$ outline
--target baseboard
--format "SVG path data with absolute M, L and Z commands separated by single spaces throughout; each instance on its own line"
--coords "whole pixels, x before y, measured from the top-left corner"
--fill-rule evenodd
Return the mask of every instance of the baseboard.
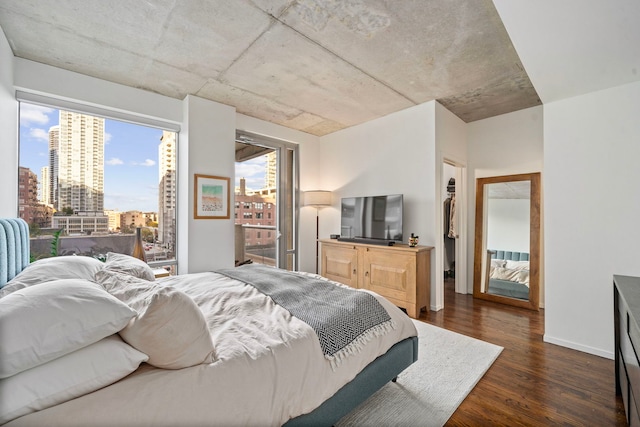
M 588 346 L 565 340 L 552 337 L 547 334 L 544 334 L 543 341 L 548 343 L 557 345 L 575 350 L 605 358 L 614 360 L 614 353 L 610 351 L 605 350 Z

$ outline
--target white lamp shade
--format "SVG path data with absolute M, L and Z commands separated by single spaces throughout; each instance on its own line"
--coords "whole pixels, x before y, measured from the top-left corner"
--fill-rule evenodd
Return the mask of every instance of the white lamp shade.
M 315 191 L 308 191 L 304 192 L 304 206 L 331 206 L 331 191 L 313 190 Z

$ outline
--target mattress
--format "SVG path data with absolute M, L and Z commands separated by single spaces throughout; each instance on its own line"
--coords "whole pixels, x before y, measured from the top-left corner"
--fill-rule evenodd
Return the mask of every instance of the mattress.
M 12 421 L 7 426 L 45 425 L 50 426 L 104 426 L 125 425 L 156 426 L 243 425 L 278 426 L 292 418 L 312 411 L 350 381 L 365 367 L 399 341 L 417 335 L 414 325 L 404 313 L 384 298 L 372 293 L 389 314 L 395 326 L 392 330 L 366 343 L 359 352 L 344 359 L 339 366 L 333 366 L 324 357 L 314 330 L 251 286 L 212 272 L 162 278 L 159 282 L 179 289 L 191 296 L 204 314 L 215 344 L 216 362 L 177 370 L 158 369 L 144 363 L 131 375 L 107 387 L 47 409 L 27 415 Z

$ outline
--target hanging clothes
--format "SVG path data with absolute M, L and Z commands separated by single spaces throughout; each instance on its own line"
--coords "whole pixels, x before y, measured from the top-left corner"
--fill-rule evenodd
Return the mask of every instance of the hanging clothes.
M 450 212 L 448 233 L 448 237 L 454 239 L 457 237 L 455 217 L 455 193 L 453 193 L 450 198 Z
M 443 253 L 445 277 L 455 277 L 455 239 L 457 235 L 456 231 L 455 210 L 455 178 L 450 178 L 447 187 L 447 192 L 449 193 L 449 197 L 444 201 L 443 212 L 444 228 L 444 255 Z
M 455 262 L 455 239 L 449 237 L 451 226 L 451 208 L 454 198 L 450 197 L 445 200 L 443 205 L 444 235 L 444 252 L 443 257 L 445 276 L 452 276 L 451 272 L 454 270 Z

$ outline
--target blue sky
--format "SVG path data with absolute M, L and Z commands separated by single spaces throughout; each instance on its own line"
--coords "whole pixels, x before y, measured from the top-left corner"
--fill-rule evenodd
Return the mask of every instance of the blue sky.
M 120 211 L 136 210 L 158 212 L 158 150 L 162 130 L 113 120 L 105 119 L 105 198 L 104 203 L 105 209 L 116 209 Z M 24 103 L 20 103 L 20 165 L 29 168 L 41 178 L 41 168 L 48 165 L 48 132 L 50 127 L 58 124 L 59 110 L 52 108 Z M 236 164 L 236 181 L 234 185 L 239 186 L 239 178 L 245 177 L 249 189 L 263 188 L 266 160 L 263 156 L 240 164 Z

